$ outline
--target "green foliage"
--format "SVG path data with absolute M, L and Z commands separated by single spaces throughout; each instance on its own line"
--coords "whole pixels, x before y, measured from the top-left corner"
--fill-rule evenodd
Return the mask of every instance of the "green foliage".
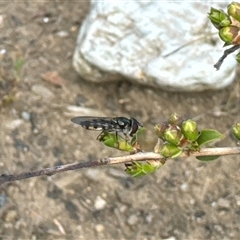
M 206 129 L 201 131 L 199 136 L 197 140 L 198 145 L 201 146 L 217 140 L 223 139 L 224 137 L 224 135 L 217 131 L 213 129 Z
M 3 70 L 2 72 L 0 67 L 0 109 L 7 106 L 17 100 L 17 97 L 16 97 L 21 79 L 23 64 L 24 66 L 24 60 L 21 56 L 17 56 L 11 60 L 11 64 L 12 68 L 7 67 L 8 65 L 9 64 L 4 64 L 2 70 Z
M 198 127 L 196 122 L 190 119 L 183 121 L 178 121 L 178 125 L 172 125 L 172 121 L 173 117 L 170 116 L 169 119 L 172 119 L 168 123 L 158 124 L 154 127 L 156 133 L 159 138 L 165 143 L 162 148 L 159 152 L 165 157 L 176 157 L 181 154 L 183 150 L 195 151 L 199 151 L 201 146 L 220 139 L 224 137 L 222 134 L 215 130 L 210 129 L 206 129 L 201 131 L 198 130 Z M 176 116 L 175 112 L 173 115 Z
M 214 66 L 218 71 L 224 59 L 230 54 L 234 52 L 240 48 L 240 3 L 234 2 L 233 2 L 228 5 L 227 9 L 227 13 L 220 9 L 211 8 L 209 15 L 209 19 L 213 25 L 217 28 L 219 32 L 218 33 L 221 40 L 225 43 L 224 46 L 234 45 L 232 47 L 226 50 L 225 50 L 223 55 Z M 239 63 L 240 61 L 239 52 L 236 57 L 236 61 Z
M 232 126 L 232 130 L 235 137 L 240 141 L 240 123 L 236 123 L 236 124 Z
M 169 117 L 167 122 L 157 124 L 153 127 L 158 138 L 158 142 L 153 152 L 160 154 L 161 161 L 151 160 L 146 159 L 145 162 L 140 162 L 134 161 L 130 163 L 126 164 L 126 173 L 130 174 L 133 177 L 143 176 L 154 172 L 162 166 L 168 158 L 177 158 L 184 152 L 185 156 L 194 152 L 199 152 L 203 146 L 213 142 L 224 138 L 224 135 L 214 129 L 207 129 L 199 130 L 197 123 L 191 119 L 183 120 L 178 114 L 174 113 Z M 145 128 L 139 128 L 136 134 L 130 139 L 126 139 L 126 137 L 119 134 L 106 132 L 102 132 L 99 137 L 98 140 L 102 142 L 107 146 L 115 148 L 119 150 L 130 152 L 137 152 L 142 151 L 138 141 L 139 138 L 145 130 Z M 215 156 L 200 156 L 196 157 L 198 160 L 207 162 L 215 160 L 221 156 L 213 155 Z M 240 123 L 236 123 L 232 129 L 234 134 L 239 141 L 240 138 Z
M 20 75 L 20 73 L 23 67 L 24 63 L 24 59 L 23 58 L 19 58 L 15 60 L 14 65 L 14 70 L 15 70 L 17 75 Z
M 207 162 L 215 160 L 221 156 L 199 156 L 195 158 L 199 159 L 198 160 Z

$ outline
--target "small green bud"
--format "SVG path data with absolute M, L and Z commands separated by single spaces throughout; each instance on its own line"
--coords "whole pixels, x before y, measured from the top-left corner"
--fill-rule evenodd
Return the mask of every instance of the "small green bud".
M 137 177 L 142 176 L 153 173 L 154 172 L 158 169 L 164 164 L 159 161 L 155 161 L 155 163 L 152 163 L 152 161 L 150 162 L 144 163 L 138 162 L 134 162 L 126 164 L 125 163 L 126 169 L 125 168 L 126 173 L 127 173 L 133 177 Z
M 98 138 L 99 141 L 103 142 L 106 146 L 110 147 L 115 148 L 122 151 L 132 151 L 134 150 L 133 146 L 130 145 L 124 138 L 120 136 L 116 136 L 116 134 L 111 133 L 107 132 L 103 132 Z
M 240 22 L 240 3 L 234 2 L 232 2 L 232 3 L 228 5 L 228 14 L 233 18 Z
M 199 135 L 198 127 L 196 122 L 190 119 L 188 120 L 187 120 L 183 122 L 181 127 L 183 135 L 185 136 L 185 138 L 191 141 L 196 141 Z
M 168 142 L 175 145 L 179 145 L 184 136 L 183 135 L 180 130 L 177 126 L 171 126 L 165 130 L 164 133 L 164 139 Z
M 229 27 L 224 27 L 219 30 L 219 35 L 222 40 L 228 44 L 235 43 L 236 39 L 234 39 L 238 36 L 239 28 L 235 26 L 227 26 Z
M 158 124 L 154 126 L 154 128 L 156 135 L 160 138 L 164 140 L 164 131 L 168 128 L 168 124 L 164 123 L 160 123 L 162 124 Z
M 168 120 L 168 123 L 172 125 L 179 126 L 180 126 L 183 121 L 182 117 L 176 113 L 172 113 L 174 114 L 171 114 Z
M 169 157 L 174 158 L 179 156 L 182 152 L 182 150 L 178 147 L 177 146 L 170 143 L 166 143 L 162 148 L 160 152 L 161 155 L 167 158 Z
M 240 141 L 240 123 L 236 123 L 236 124 L 232 126 L 232 130 L 234 135 L 237 139 L 238 140 Z
M 222 29 L 220 28 L 225 27 L 231 25 L 231 23 L 232 23 L 230 18 L 223 10 L 219 10 L 214 8 L 211 8 L 209 15 L 209 18 L 212 23 L 217 29 Z
M 240 28 L 236 26 L 227 26 L 229 27 L 224 27 L 219 30 L 219 35 L 223 41 L 227 42 L 228 43 L 232 43 L 233 40 L 234 42 L 234 40 L 238 35 Z

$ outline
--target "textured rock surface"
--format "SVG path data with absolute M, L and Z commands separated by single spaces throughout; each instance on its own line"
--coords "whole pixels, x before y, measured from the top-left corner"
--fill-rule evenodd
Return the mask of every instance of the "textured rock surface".
M 79 34 L 73 60 L 73 65 L 80 75 L 86 79 L 96 82 L 114 80 L 123 78 L 123 76 L 134 82 L 162 88 L 172 91 L 201 91 L 207 89 L 219 89 L 224 87 L 231 83 L 234 79 L 236 68 L 236 63 L 233 56 L 229 56 L 224 62 L 220 70 L 216 71 L 213 66 L 223 53 L 222 43 L 217 36 L 217 30 L 213 28 L 207 18 L 207 14 L 210 10 L 210 6 L 216 7 L 226 8 L 226 5 L 219 6 L 219 3 L 200 3 L 194 2 L 190 3 L 142 2 L 135 1 L 131 2 L 112 2 L 103 1 L 92 3 L 91 11 L 82 26 Z

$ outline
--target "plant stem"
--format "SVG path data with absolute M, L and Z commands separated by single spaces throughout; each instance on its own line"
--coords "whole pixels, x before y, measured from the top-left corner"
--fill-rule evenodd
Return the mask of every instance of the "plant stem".
M 140 152 L 135 154 L 125 156 L 115 157 L 103 158 L 98 160 L 80 163 L 75 163 L 58 166 L 53 167 L 31 172 L 25 172 L 18 174 L 14 174 L 10 175 L 4 174 L 0 175 L 0 185 L 7 182 L 25 179 L 45 175 L 50 176 L 55 174 L 61 172 L 85 168 L 95 167 L 105 165 L 110 165 L 115 164 L 126 163 L 134 161 L 141 161 L 154 160 L 159 161 L 165 159 L 164 157 L 157 153 L 149 152 Z M 177 158 L 182 158 L 202 156 L 212 156 L 219 155 L 219 156 L 240 154 L 240 147 L 226 147 L 224 148 L 204 148 L 199 151 L 193 152 L 185 151 Z

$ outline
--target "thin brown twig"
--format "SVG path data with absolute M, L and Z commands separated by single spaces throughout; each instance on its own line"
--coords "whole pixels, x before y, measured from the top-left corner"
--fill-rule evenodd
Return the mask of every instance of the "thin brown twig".
M 160 160 L 165 159 L 163 156 L 157 153 L 149 152 L 140 152 L 135 154 L 131 155 L 117 157 L 103 158 L 98 160 L 80 163 L 75 163 L 52 167 L 36 171 L 29 172 L 25 172 L 18 174 L 9 174 L 11 175 L 4 174 L 0 175 L 0 185 L 7 182 L 19 180 L 41 176 L 45 175 L 50 176 L 60 172 L 62 172 L 79 169 L 84 168 L 97 167 L 97 166 L 117 164 L 130 162 L 137 161 L 156 160 Z M 240 147 L 226 147 L 224 148 L 206 148 L 193 152 L 185 151 L 178 157 L 181 158 L 203 156 L 216 156 L 231 155 L 240 154 Z
M 234 46 L 224 51 L 224 53 L 220 58 L 216 64 L 214 64 L 214 67 L 218 70 L 219 70 L 224 60 L 227 56 L 240 48 L 240 45 L 234 45 Z

